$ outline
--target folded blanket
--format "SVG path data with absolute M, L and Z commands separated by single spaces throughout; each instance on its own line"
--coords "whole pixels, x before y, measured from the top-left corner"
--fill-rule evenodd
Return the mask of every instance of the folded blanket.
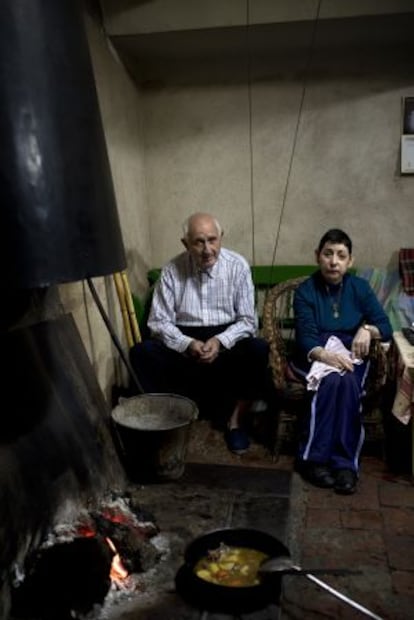
M 399 252 L 399 266 L 402 283 L 403 288 L 405 293 L 409 295 L 414 295 L 414 248 L 402 248 Z
M 393 331 L 401 331 L 402 327 L 409 325 L 414 322 L 414 295 L 408 295 L 403 289 L 402 280 L 398 266 L 394 269 L 387 270 L 376 268 L 362 268 L 357 271 L 357 275 L 367 280 L 370 284 L 388 317 L 392 325 Z
M 392 411 L 393 415 L 404 424 L 408 424 L 411 418 L 414 405 L 414 383 L 407 368 L 399 368 L 400 375 L 398 379 L 397 388 L 397 393 L 393 404 Z
M 338 374 L 343 375 L 348 371 L 338 369 L 322 362 L 314 361 L 306 377 L 307 383 L 307 390 L 312 391 L 317 391 L 321 382 L 324 377 L 333 372 L 340 373 Z M 345 347 L 340 339 L 335 336 L 330 336 L 325 345 L 325 350 L 341 354 L 350 358 L 352 358 L 352 353 Z M 363 360 L 357 359 L 352 359 L 353 364 L 361 364 Z

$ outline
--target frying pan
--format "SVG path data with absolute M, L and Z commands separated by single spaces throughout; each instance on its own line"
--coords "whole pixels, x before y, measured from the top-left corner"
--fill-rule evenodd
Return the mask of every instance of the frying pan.
M 187 547 L 184 553 L 184 563 L 176 574 L 176 588 L 178 593 L 191 604 L 201 610 L 233 614 L 248 613 L 264 608 L 272 603 L 277 605 L 281 590 L 281 575 L 264 580 L 258 585 L 246 587 L 231 587 L 214 584 L 199 578 L 193 570 L 198 560 L 207 555 L 208 551 L 218 548 L 221 542 L 229 546 L 251 548 L 264 552 L 270 557 L 289 556 L 289 552 L 286 546 L 270 534 L 258 530 L 245 528 L 225 528 L 209 532 L 193 540 Z
M 233 614 L 249 613 L 266 607 L 271 604 L 278 604 L 281 592 L 282 576 L 287 573 L 302 575 L 324 589 L 337 598 L 375 620 L 382 620 L 382 618 L 312 575 L 312 569 L 306 570 L 294 565 L 287 547 L 274 536 L 259 530 L 243 528 L 225 528 L 212 531 L 193 540 L 187 547 L 184 553 L 184 563 L 176 574 L 176 590 L 188 602 L 201 610 Z M 223 586 L 206 581 L 197 576 L 194 569 L 198 561 L 207 555 L 210 550 L 217 549 L 221 543 L 229 546 L 255 549 L 268 555 L 270 559 L 264 562 L 263 567 L 260 571 L 262 578 L 259 584 L 247 587 L 235 587 Z M 327 573 L 335 573 L 356 572 L 344 569 L 322 570 Z

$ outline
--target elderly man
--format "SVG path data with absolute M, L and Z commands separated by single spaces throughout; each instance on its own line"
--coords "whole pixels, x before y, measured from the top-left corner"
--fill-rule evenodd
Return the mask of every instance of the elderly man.
M 208 401 L 213 409 L 220 410 L 224 402 L 233 402 L 226 425 L 225 437 L 229 449 L 240 455 L 249 448 L 249 438 L 243 426 L 244 415 L 249 411 L 253 400 L 264 397 L 267 373 L 268 347 L 265 341 L 256 337 L 257 325 L 254 298 L 254 288 L 248 263 L 240 254 L 221 247 L 223 232 L 217 219 L 206 213 L 195 213 L 184 222 L 182 242 L 186 250 L 171 260 L 163 269 L 155 288 L 148 323 L 152 338 L 131 349 L 131 361 L 145 390 L 149 392 L 173 392 L 193 398 L 199 405 Z

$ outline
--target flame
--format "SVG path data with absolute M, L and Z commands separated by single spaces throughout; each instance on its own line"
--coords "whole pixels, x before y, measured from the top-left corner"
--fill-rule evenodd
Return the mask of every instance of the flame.
M 111 580 L 115 582 L 125 580 L 128 576 L 128 572 L 123 565 L 119 554 L 116 549 L 115 545 L 109 537 L 106 537 L 105 541 L 106 540 L 109 546 L 114 553 L 115 554 L 112 560 L 110 575 Z

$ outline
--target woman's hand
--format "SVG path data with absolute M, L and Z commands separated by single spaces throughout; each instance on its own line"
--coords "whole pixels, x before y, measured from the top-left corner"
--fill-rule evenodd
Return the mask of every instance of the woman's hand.
M 371 340 L 371 333 L 369 327 L 360 327 L 355 335 L 352 343 L 351 350 L 353 357 L 358 359 L 362 359 L 368 356 L 370 348 Z
M 319 361 L 331 366 L 341 371 L 346 370 L 344 371 L 354 372 L 354 366 L 351 359 L 349 357 L 342 355 L 338 353 L 334 353 L 323 349 L 319 357 Z

